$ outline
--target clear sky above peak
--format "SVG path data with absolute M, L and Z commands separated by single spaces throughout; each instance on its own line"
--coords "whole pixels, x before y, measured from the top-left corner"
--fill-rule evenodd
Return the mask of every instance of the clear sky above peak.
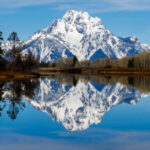
M 146 43 L 150 44 L 150 0 L 123 0 L 125 1 L 119 0 L 82 0 L 78 1 L 72 0 L 44 0 L 40 1 L 34 0 L 0 0 L 0 30 L 3 32 L 5 40 L 6 40 L 8 36 L 12 31 L 16 31 L 18 33 L 21 40 L 26 40 L 35 32 L 40 29 L 41 30 L 46 27 L 50 25 L 53 20 L 60 18 L 64 15 L 67 10 L 75 10 L 86 11 L 92 16 L 101 18 L 103 23 L 113 34 L 124 37 L 129 36 L 136 36 L 142 43 Z

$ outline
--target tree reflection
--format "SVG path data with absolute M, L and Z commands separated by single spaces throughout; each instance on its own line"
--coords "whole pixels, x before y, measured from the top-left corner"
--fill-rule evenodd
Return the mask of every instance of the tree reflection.
M 6 113 L 12 120 L 16 119 L 20 111 L 24 110 L 26 106 L 25 105 L 24 101 L 22 99 L 24 98 L 33 99 L 34 95 L 35 95 L 35 91 L 38 87 L 39 83 L 39 79 L 29 79 L 27 80 L 15 81 L 7 83 L 1 82 L 0 83 L 0 116 L 2 116 L 2 111 L 3 113 L 6 109 Z M 142 92 L 143 93 L 150 93 L 150 76 L 102 76 L 92 76 L 68 74 L 58 74 L 54 75 L 49 76 L 48 79 L 53 79 L 53 78 L 60 84 L 77 86 L 78 83 L 83 82 L 85 83 L 90 82 L 97 84 L 107 84 L 112 85 L 117 82 L 129 88 L 133 88 Z
M 150 75 L 144 76 L 145 75 L 141 76 L 135 75 L 128 76 L 122 75 L 124 76 L 114 75 L 95 75 L 88 75 L 70 74 L 54 74 L 50 76 L 49 75 L 49 79 L 55 78 L 54 79 L 60 84 L 68 85 L 72 85 L 76 86 L 80 80 L 80 82 L 82 82 L 86 83 L 89 82 L 93 82 L 97 84 L 106 84 L 113 85 L 115 83 L 120 83 L 126 87 L 134 88 L 134 89 L 138 90 L 143 93 L 150 93 Z
M 15 120 L 18 114 L 22 109 L 23 111 L 25 107 L 25 103 L 21 101 L 16 100 L 18 101 L 15 100 L 15 99 L 10 99 L 9 109 L 8 109 L 7 113 L 9 117 L 13 120 Z
M 4 97 L 3 99 L 4 89 L 4 83 L 2 82 L 0 82 L 0 118 L 2 116 L 2 112 L 6 106 L 6 103 Z
M 13 81 L 14 82 L 0 84 L 0 116 L 2 116 L 2 112 L 7 106 L 8 108 L 8 110 L 6 111 L 9 117 L 13 120 L 15 120 L 20 111 L 24 110 L 25 108 L 25 104 L 22 100 L 23 97 L 32 98 L 34 95 L 35 89 L 38 88 L 39 82 L 39 80 L 37 79 L 27 79 L 29 80 Z M 4 91 L 5 88 L 5 93 Z

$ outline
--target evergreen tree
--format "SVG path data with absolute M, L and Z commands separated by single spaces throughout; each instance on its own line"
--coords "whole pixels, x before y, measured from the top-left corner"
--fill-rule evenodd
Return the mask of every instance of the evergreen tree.
M 73 59 L 73 67 L 75 67 L 78 62 L 78 60 L 76 56 L 74 56 Z
M 20 41 L 18 36 L 16 32 L 13 32 L 9 35 L 8 40 L 8 41 L 12 43 L 12 47 L 10 51 L 5 55 L 10 58 L 10 60 L 14 61 L 13 60 L 19 55 L 20 55 L 21 51 L 21 47 L 16 45 L 18 44 L 19 40 Z
M 133 68 L 134 66 L 134 58 L 130 58 L 132 59 L 129 59 L 128 64 L 128 68 Z
M 0 70 L 6 69 L 5 68 L 6 62 L 2 56 L 4 54 L 4 50 L 2 48 L 1 43 L 2 45 L 3 35 L 2 37 L 3 34 L 0 30 Z
M 1 41 L 3 40 L 2 33 L 0 30 L 0 55 L 3 54 L 3 51 L 1 47 Z
M 16 32 L 13 32 L 9 35 L 8 40 L 8 41 L 12 42 L 14 44 L 20 41 L 20 40 Z

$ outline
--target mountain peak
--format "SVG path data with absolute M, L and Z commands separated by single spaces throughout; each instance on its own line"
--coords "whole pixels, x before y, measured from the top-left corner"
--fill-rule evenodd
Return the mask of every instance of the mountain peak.
M 118 36 L 113 35 L 102 23 L 100 18 L 90 16 L 87 12 L 71 10 L 68 10 L 62 19 L 54 20 L 51 25 L 47 28 L 41 31 L 37 32 L 25 43 L 26 47 L 25 51 L 32 51 L 34 55 L 40 59 L 40 60 L 45 62 L 52 61 L 56 62 L 60 57 L 73 57 L 73 54 L 77 56 L 78 60 L 83 60 L 87 59 L 92 60 L 99 58 L 112 57 L 116 59 L 124 57 L 130 55 L 134 55 L 139 53 L 146 49 L 146 50 L 150 50 L 150 47 L 143 45 L 138 41 L 136 37 L 132 37 L 122 38 Z
M 87 22 L 92 21 L 90 20 L 101 23 L 101 19 L 97 17 L 95 17 L 95 18 L 90 16 L 88 12 L 80 11 L 72 10 L 68 10 L 70 11 L 67 11 L 63 17 L 63 20 L 67 22 L 75 21 L 78 22 L 80 20 Z
M 64 14 L 63 19 L 70 17 L 82 16 L 89 17 L 91 16 L 87 13 L 89 12 L 78 11 L 74 10 L 70 10 L 68 11 Z

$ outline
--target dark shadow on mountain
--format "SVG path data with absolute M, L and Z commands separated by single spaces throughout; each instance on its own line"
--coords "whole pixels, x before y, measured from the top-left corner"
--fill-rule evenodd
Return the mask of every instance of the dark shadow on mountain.
M 107 57 L 102 51 L 103 50 L 99 50 L 91 56 L 90 60 L 92 61 L 96 59 L 104 58 L 108 58 Z

